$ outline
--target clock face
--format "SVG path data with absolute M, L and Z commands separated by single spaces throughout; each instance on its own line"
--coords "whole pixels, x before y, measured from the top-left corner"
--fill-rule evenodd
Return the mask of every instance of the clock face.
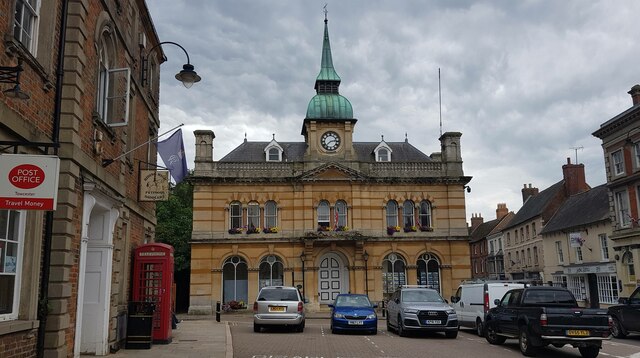
M 340 143 L 340 138 L 338 134 L 334 132 L 330 131 L 325 133 L 324 133 L 321 138 L 321 143 L 324 149 L 328 151 L 334 151 L 339 147 Z

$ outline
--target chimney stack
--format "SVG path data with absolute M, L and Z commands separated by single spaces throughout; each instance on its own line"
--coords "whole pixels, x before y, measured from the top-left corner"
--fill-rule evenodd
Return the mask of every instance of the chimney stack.
M 481 214 L 472 214 L 471 223 L 471 232 L 473 232 L 476 228 L 482 224 L 483 224 L 483 216 L 482 218 Z
M 632 98 L 632 102 L 634 106 L 640 103 L 640 85 L 637 84 L 633 86 L 630 91 L 628 91 Z
M 529 183 L 527 188 L 527 184 L 524 184 L 524 186 L 522 190 L 521 189 L 522 193 L 523 203 L 526 202 L 529 197 L 537 195 L 539 193 L 539 189 L 535 187 L 534 186 L 533 188 L 531 183 Z
M 496 218 L 499 220 L 505 217 L 508 213 L 508 207 L 507 209 L 506 203 L 498 203 L 497 205 L 496 214 Z
M 563 171 L 564 185 L 565 192 L 567 196 L 573 195 L 589 190 L 589 187 L 586 182 L 585 175 L 584 164 L 571 164 L 570 159 L 571 158 L 567 158 L 567 164 L 562 166 Z

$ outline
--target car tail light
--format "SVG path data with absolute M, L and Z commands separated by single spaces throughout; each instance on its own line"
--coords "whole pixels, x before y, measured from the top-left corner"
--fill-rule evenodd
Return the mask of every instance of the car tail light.
M 540 325 L 543 326 L 547 326 L 548 322 L 546 313 L 542 313 L 540 316 Z
M 484 312 L 486 313 L 488 312 L 490 308 L 489 298 L 489 294 L 490 293 L 486 292 L 484 294 Z
M 303 312 L 303 304 L 302 302 L 298 302 L 298 312 L 301 313 Z
M 253 312 L 257 313 L 258 309 L 258 303 L 256 302 L 254 302 L 253 308 Z

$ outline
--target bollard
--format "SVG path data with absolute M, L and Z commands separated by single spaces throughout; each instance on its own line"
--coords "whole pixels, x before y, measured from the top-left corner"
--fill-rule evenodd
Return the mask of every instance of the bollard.
M 220 322 L 220 315 L 221 303 L 222 302 L 218 301 L 216 303 L 216 321 L 219 322 Z
M 382 315 L 383 318 L 386 317 L 385 301 L 383 301 L 385 300 L 381 301 Z

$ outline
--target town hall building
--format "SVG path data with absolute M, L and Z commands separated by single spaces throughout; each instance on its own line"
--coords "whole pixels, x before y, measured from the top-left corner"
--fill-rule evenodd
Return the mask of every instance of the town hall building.
M 195 170 L 190 179 L 193 184 L 193 228 L 191 248 L 190 314 L 211 314 L 217 301 L 251 307 L 260 288 L 269 285 L 286 285 L 299 287 L 311 310 L 322 310 L 340 293 L 366 293 L 374 301 L 384 301 L 400 284 L 427 285 L 439 291 L 443 297 L 449 297 L 461 281 L 470 277 L 468 231 L 465 216 L 465 188 L 471 177 L 464 175 L 460 141 L 461 133 L 448 131 L 440 136 L 441 151 L 427 156 L 406 140 L 399 142 L 384 141 L 354 142 L 353 136 L 357 124 L 366 125 L 366 119 L 356 120 L 350 101 L 338 92 L 341 80 L 333 66 L 326 18 L 320 72 L 315 81 L 316 94 L 310 101 L 300 130 L 305 141 L 295 142 L 264 141 L 258 142 L 246 140 L 217 162 L 213 158 L 214 133 L 210 130 L 196 130 Z

